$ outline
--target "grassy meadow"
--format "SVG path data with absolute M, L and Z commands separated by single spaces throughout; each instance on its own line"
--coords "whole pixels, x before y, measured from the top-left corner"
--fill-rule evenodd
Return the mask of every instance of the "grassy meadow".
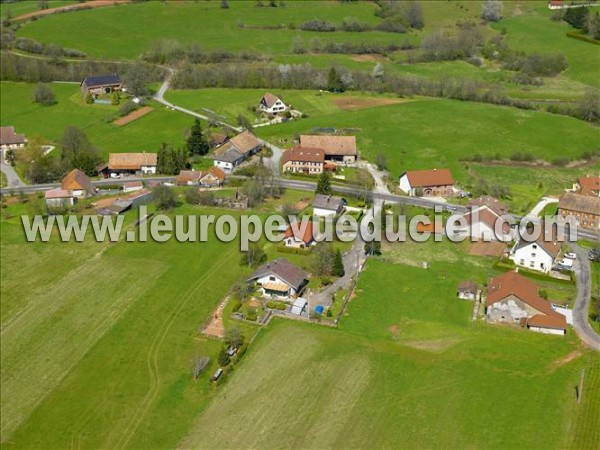
M 443 445 L 452 448 L 514 448 L 516 441 L 523 448 L 568 448 L 574 439 L 593 445 L 595 431 L 592 424 L 600 418 L 592 400 L 598 387 L 597 373 L 600 369 L 593 354 L 581 350 L 572 332 L 565 338 L 535 334 L 522 330 L 470 322 L 472 303 L 455 298 L 456 286 L 464 276 L 482 283 L 493 273 L 490 260 L 465 256 L 463 246 L 429 243 L 402 248 L 406 244 L 395 244 L 385 249 L 382 259 L 370 260 L 359 281 L 357 295 L 351 302 L 339 330 L 279 320 L 260 333 L 244 362 L 199 418 L 189 436 L 179 444 L 184 448 L 263 448 L 277 446 L 292 448 L 389 448 L 408 441 L 411 448 L 429 448 Z M 592 398 L 578 410 L 573 387 L 578 382 L 580 367 L 585 367 L 590 374 L 586 394 Z M 430 268 L 425 270 L 398 256 L 407 254 L 415 260 L 429 260 Z M 454 269 L 458 264 L 465 269 L 459 273 Z

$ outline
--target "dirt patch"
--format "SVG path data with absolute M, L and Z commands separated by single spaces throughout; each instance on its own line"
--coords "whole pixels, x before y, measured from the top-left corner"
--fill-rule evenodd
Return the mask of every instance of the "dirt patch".
M 224 337 L 225 331 L 223 320 L 223 311 L 230 297 L 226 297 L 219 305 L 215 311 L 214 311 L 205 327 L 201 331 L 201 333 L 209 337 L 217 338 L 219 339 Z
M 395 324 L 392 325 L 388 327 L 388 331 L 395 337 L 397 337 L 399 333 L 399 326 Z
M 248 306 L 252 307 L 253 308 L 257 308 L 261 306 L 261 304 L 257 299 L 253 298 L 248 302 Z
M 81 9 L 89 9 L 108 6 L 112 6 L 116 4 L 129 2 L 131 0 L 92 0 L 84 3 L 79 3 L 37 11 L 21 15 L 15 18 L 16 21 L 32 19 L 41 17 L 57 13 L 63 13 Z
M 145 106 L 129 114 L 114 121 L 113 124 L 119 126 L 123 126 L 138 119 L 143 116 L 153 111 L 153 107 Z
M 550 365 L 550 370 L 554 370 L 578 358 L 582 356 L 583 353 L 581 349 L 578 349 L 571 352 L 563 357 L 556 360 Z
M 351 60 L 358 62 L 371 62 L 375 63 L 378 62 L 382 62 L 386 60 L 386 58 L 381 55 L 375 54 L 362 54 L 360 55 L 356 55 L 352 56 Z
M 499 257 L 503 255 L 506 248 L 506 244 L 501 242 L 481 242 L 481 241 L 472 244 L 469 251 L 469 255 L 478 256 Z
M 294 209 L 298 211 L 301 211 L 308 207 L 311 203 L 310 200 L 306 199 L 302 199 L 300 200 L 294 204 Z
M 363 109 L 407 102 L 409 100 L 397 98 L 398 99 L 390 98 L 379 98 L 357 97 L 350 96 L 348 97 L 341 97 L 332 99 L 334 102 L 340 109 L 347 110 Z
M 461 341 L 461 339 L 454 339 L 450 338 L 448 339 L 436 339 L 432 340 L 410 341 L 403 344 L 417 349 L 436 353 L 437 352 L 442 352 L 452 347 Z

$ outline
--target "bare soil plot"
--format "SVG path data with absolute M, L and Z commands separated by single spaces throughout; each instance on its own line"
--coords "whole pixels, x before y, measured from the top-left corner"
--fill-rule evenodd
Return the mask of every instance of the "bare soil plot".
M 30 19 L 58 13 L 68 12 L 72 10 L 84 9 L 88 9 L 114 5 L 120 3 L 126 3 L 130 0 L 93 0 L 83 3 L 79 3 L 42 10 L 24 14 L 15 18 L 17 21 Z
M 153 111 L 153 107 L 145 106 L 129 114 L 114 121 L 113 123 L 118 126 L 123 126 L 138 119 L 143 116 Z
M 380 55 L 372 54 L 363 54 L 361 55 L 356 55 L 352 56 L 352 60 L 359 62 L 381 62 L 386 60 L 387 58 L 384 57 Z
M 216 310 L 212 313 L 211 317 L 208 323 L 201 332 L 205 335 L 210 337 L 219 338 L 224 338 L 225 330 L 223 322 L 223 311 L 230 297 L 226 297 L 219 305 Z
M 342 110 L 348 110 L 363 109 L 394 104 L 406 102 L 406 99 L 382 98 L 373 98 L 349 96 L 347 97 L 333 98 L 334 103 Z
M 502 256 L 506 247 L 506 244 L 499 242 L 481 242 L 481 241 L 472 244 L 468 254 L 475 256 L 479 256 L 498 257 Z

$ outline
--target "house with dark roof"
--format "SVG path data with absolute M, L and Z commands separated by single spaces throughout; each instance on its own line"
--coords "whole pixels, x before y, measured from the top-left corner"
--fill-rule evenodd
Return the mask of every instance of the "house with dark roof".
M 325 167 L 325 154 L 323 149 L 317 148 L 301 147 L 297 146 L 285 151 L 282 156 L 282 171 L 292 173 L 300 173 L 304 174 L 317 175 L 322 173 Z
M 317 243 L 315 242 L 313 234 L 313 226 L 312 221 L 296 221 L 291 223 L 286 230 L 283 239 L 284 246 L 295 248 L 307 248 Z
M 472 209 L 480 207 L 485 206 L 492 210 L 495 213 L 500 216 L 508 214 L 509 210 L 508 206 L 503 202 L 495 197 L 489 196 L 483 196 L 471 200 L 466 204 L 467 209 Z
M 578 225 L 584 228 L 598 231 L 600 228 L 600 197 L 589 195 L 585 195 L 573 193 L 567 193 L 559 200 L 558 207 L 558 215 L 564 218 L 569 217 L 574 217 Z
M 455 192 L 454 187 L 454 181 L 451 173 L 449 169 L 434 169 L 430 170 L 406 171 L 400 176 L 399 187 L 405 193 L 410 196 L 443 197 L 448 197 L 453 196 Z
M 214 166 L 219 168 L 226 173 L 231 173 L 236 166 L 240 164 L 246 159 L 258 152 L 262 147 L 261 142 L 249 131 L 247 130 L 228 140 L 225 144 L 218 147 L 212 157 L 214 162 Z
M 475 300 L 479 292 L 479 286 L 474 281 L 468 280 L 464 280 L 459 283 L 457 290 L 457 297 L 461 299 L 471 300 Z
M 316 194 L 312 204 L 313 210 L 313 214 L 316 216 L 334 216 L 341 213 L 344 209 L 346 205 L 346 200 L 340 197 L 320 194 Z
M 286 111 L 287 107 L 280 97 L 270 93 L 265 93 L 261 99 L 259 105 L 260 110 L 268 114 L 277 114 Z
M 308 282 L 308 273 L 290 262 L 286 259 L 282 258 L 264 264 L 257 269 L 247 280 L 249 282 L 255 282 L 259 287 L 263 296 L 268 297 L 273 297 L 285 299 L 289 299 L 294 298 L 300 295 Z
M 117 73 L 110 74 L 97 76 L 91 76 L 84 79 L 80 84 L 81 91 L 84 96 L 90 93 L 96 97 L 100 95 L 112 93 L 114 91 L 122 91 L 123 85 L 119 76 Z
M 15 128 L 12 126 L 4 126 L 0 128 L 0 149 L 5 150 L 16 150 L 21 149 L 25 147 L 26 139 L 24 134 L 19 134 L 15 132 Z
M 542 230 L 538 239 L 531 242 L 527 241 L 521 237 L 516 243 L 510 251 L 509 257 L 516 265 L 540 272 L 547 273 L 551 270 L 561 251 L 562 246 L 561 243 L 556 241 L 556 236 L 552 233 Z
M 300 147 L 318 149 L 322 149 L 324 153 L 324 157 L 325 161 L 329 161 L 334 163 L 353 164 L 356 162 L 357 156 L 356 136 L 320 135 L 300 135 Z
M 95 187 L 93 185 L 91 180 L 85 173 L 78 169 L 73 169 L 62 179 L 61 186 L 63 190 L 70 191 L 75 198 L 83 198 L 94 195 L 96 191 Z
M 486 305 L 486 316 L 489 322 L 517 324 L 534 331 L 550 334 L 566 335 L 567 323 L 565 316 L 554 310 L 549 302 L 539 296 L 538 287 L 534 282 L 514 271 L 510 271 L 489 281 Z

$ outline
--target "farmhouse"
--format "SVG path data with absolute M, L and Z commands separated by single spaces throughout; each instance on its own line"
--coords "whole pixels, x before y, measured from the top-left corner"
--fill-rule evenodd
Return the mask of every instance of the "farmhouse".
M 320 148 L 298 147 L 294 147 L 284 152 L 282 156 L 282 168 L 283 172 L 310 174 L 320 174 L 323 172 L 325 163 L 324 159 L 325 155 L 324 150 Z
M 26 139 L 24 134 L 17 134 L 13 126 L 5 126 L 0 128 L 0 149 L 5 150 L 17 150 L 21 149 L 25 147 Z
M 85 173 L 78 169 L 72 169 L 62 180 L 62 190 L 71 191 L 74 198 L 84 198 L 95 194 L 96 191 L 89 177 Z
M 457 290 L 457 297 L 461 299 L 471 300 L 475 300 L 479 291 L 478 285 L 474 281 L 468 280 L 464 280 L 459 283 Z
M 399 186 L 401 190 L 410 196 L 425 196 L 429 197 L 433 196 L 448 197 L 453 195 L 454 191 L 454 181 L 451 172 L 447 169 L 435 169 L 431 170 L 409 171 L 403 173 L 400 178 Z
M 346 203 L 345 199 L 340 197 L 324 195 L 320 194 L 316 194 L 312 204 L 313 208 L 313 214 L 316 216 L 334 216 L 341 213 L 344 209 Z
M 263 147 L 260 142 L 251 132 L 247 130 L 232 138 L 224 144 L 216 149 L 215 154 L 211 157 L 214 161 L 214 166 L 219 168 L 227 173 L 231 173 L 235 167 L 248 158 L 259 151 Z
M 455 228 L 455 234 L 469 235 L 471 239 L 487 241 L 487 242 L 497 240 L 504 241 L 508 241 L 512 240 L 509 235 L 511 229 L 509 224 L 503 221 L 497 213 L 487 206 L 483 205 L 482 206 L 470 208 L 463 216 L 466 222 L 466 226 Z M 499 227 L 496 232 L 497 225 Z
M 146 189 L 141 189 L 130 194 L 124 197 L 117 197 L 102 199 L 96 202 L 97 214 L 102 215 L 118 215 L 126 211 L 148 203 L 152 200 L 152 192 Z
M 297 222 L 293 225 L 288 226 L 283 239 L 284 246 L 295 248 L 307 248 L 316 243 L 313 237 L 313 226 L 311 221 L 306 222 L 306 227 L 303 227 L 302 222 Z
M 600 197 L 570 193 L 566 193 L 560 200 L 558 206 L 558 214 L 563 217 L 571 216 L 575 218 L 580 227 L 595 230 L 600 230 Z
M 211 167 L 206 171 L 202 171 L 200 179 L 200 185 L 204 187 L 218 187 L 222 186 L 223 182 L 225 181 L 226 175 L 224 171 L 217 167 Z
M 176 179 L 176 186 L 183 186 L 198 185 L 201 177 L 202 173 L 201 171 L 197 171 L 193 170 L 181 170 L 179 174 Z
M 543 230 L 537 241 L 529 242 L 521 238 L 511 249 L 509 258 L 517 265 L 541 272 L 548 273 L 552 268 L 555 261 L 561 250 L 561 244 L 551 239 L 546 239 Z
M 548 302 L 539 296 L 537 284 L 514 271 L 510 271 L 491 280 L 488 285 L 488 295 L 486 303 L 486 315 L 489 321 L 519 324 L 533 331 L 551 334 L 565 334 L 567 326 L 565 316 L 555 311 Z
M 70 190 L 66 190 L 61 188 L 54 188 L 56 189 L 47 190 L 44 194 L 46 206 L 50 208 L 58 208 L 68 206 L 72 206 L 74 203 L 74 195 Z
M 114 73 L 109 75 L 92 76 L 85 78 L 80 85 L 81 90 L 84 96 L 90 93 L 94 96 L 105 94 L 108 94 L 114 91 L 120 91 L 123 87 L 122 83 L 118 74 Z
M 356 136 L 339 136 L 317 135 L 300 135 L 300 147 L 307 148 L 314 148 L 323 149 L 325 161 L 329 161 L 337 163 L 352 164 L 356 162 L 357 157 Z
M 281 99 L 277 96 L 270 93 L 265 93 L 260 102 L 259 106 L 261 111 L 265 112 L 268 114 L 275 114 L 286 111 L 287 107 Z
M 489 196 L 483 196 L 470 200 L 467 204 L 467 208 L 470 209 L 479 208 L 477 207 L 485 206 L 492 210 L 496 214 L 500 216 L 508 214 L 509 210 L 507 205 L 503 202 L 495 197 Z
M 157 153 L 110 153 L 108 165 L 104 170 L 112 177 L 116 177 L 121 175 L 142 174 L 155 174 L 157 165 Z
M 574 184 L 574 190 L 581 195 L 600 196 L 600 177 L 580 177 L 577 183 Z
M 281 258 L 265 264 L 260 267 L 248 278 L 248 282 L 256 282 L 260 287 L 263 296 L 277 297 L 286 299 L 300 295 L 307 283 L 308 273 L 294 265 L 285 259 Z

